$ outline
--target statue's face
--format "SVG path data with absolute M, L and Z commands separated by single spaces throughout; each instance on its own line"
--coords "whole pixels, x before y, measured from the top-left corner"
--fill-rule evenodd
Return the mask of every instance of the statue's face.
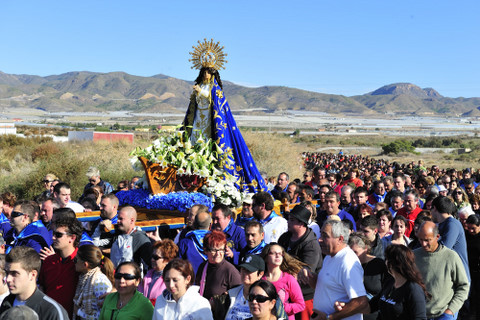
M 212 74 L 207 70 L 206 69 L 204 76 L 204 80 L 206 81 L 210 81 Z

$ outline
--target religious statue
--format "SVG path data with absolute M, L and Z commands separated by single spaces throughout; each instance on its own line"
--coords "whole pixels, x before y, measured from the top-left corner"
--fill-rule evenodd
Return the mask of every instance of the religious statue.
M 198 46 L 194 47 L 194 51 L 190 53 L 192 57 L 193 67 L 200 70 L 194 84 L 189 106 L 183 123 L 183 127 L 187 133 L 192 143 L 196 143 L 200 135 L 208 139 L 213 139 L 222 150 L 232 155 L 233 165 L 226 164 L 224 169 L 230 174 L 239 178 L 239 189 L 254 192 L 267 190 L 265 183 L 258 170 L 231 112 L 229 105 L 223 91 L 223 87 L 218 70 L 224 68 L 225 58 L 222 47 L 218 43 L 204 39 L 203 43 L 198 41 Z

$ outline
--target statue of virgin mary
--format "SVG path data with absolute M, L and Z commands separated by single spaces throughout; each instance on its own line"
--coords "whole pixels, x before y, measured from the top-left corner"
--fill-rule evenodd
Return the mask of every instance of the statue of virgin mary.
M 238 178 L 238 187 L 241 191 L 248 190 L 249 192 L 266 191 L 267 187 L 256 166 L 252 156 L 237 126 L 226 98 L 223 92 L 223 85 L 218 71 L 226 61 L 224 57 L 223 48 L 212 40 L 208 41 L 204 40 L 195 49 L 192 55 L 193 68 L 200 69 L 199 74 L 195 81 L 190 101 L 183 124 L 183 128 L 187 133 L 192 143 L 196 143 L 200 135 L 208 139 L 213 139 L 222 150 L 232 155 L 233 164 L 225 164 L 224 169 L 230 174 Z

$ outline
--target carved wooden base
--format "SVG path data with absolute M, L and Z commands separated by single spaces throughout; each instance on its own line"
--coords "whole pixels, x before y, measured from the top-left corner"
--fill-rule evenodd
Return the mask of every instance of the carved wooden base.
M 138 157 L 143 166 L 145 171 L 150 191 L 152 194 L 167 193 L 180 191 L 195 192 L 205 184 L 206 180 L 205 178 L 201 178 L 196 175 L 177 175 L 177 170 L 174 166 L 162 167 L 157 163 L 153 163 L 142 157 Z

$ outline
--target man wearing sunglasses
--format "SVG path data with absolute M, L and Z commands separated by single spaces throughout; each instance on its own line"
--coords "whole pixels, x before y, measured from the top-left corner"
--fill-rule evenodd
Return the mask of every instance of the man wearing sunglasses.
M 38 283 L 44 293 L 62 305 L 71 317 L 73 313 L 73 300 L 78 280 L 78 274 L 75 270 L 75 260 L 79 244 L 83 231 L 83 226 L 75 217 L 61 216 L 54 221 L 55 227 L 53 234 L 53 247 L 56 253 L 46 258 L 43 263 L 40 271 Z
M 28 201 L 21 200 L 16 203 L 10 217 L 11 228 L 4 237 L 7 245 L 7 254 L 13 247 L 22 246 L 27 246 L 32 248 L 38 252 L 45 247 L 49 247 L 52 239 L 47 239 L 43 236 L 42 232 L 36 223 L 32 223 L 35 217 L 35 207 Z

